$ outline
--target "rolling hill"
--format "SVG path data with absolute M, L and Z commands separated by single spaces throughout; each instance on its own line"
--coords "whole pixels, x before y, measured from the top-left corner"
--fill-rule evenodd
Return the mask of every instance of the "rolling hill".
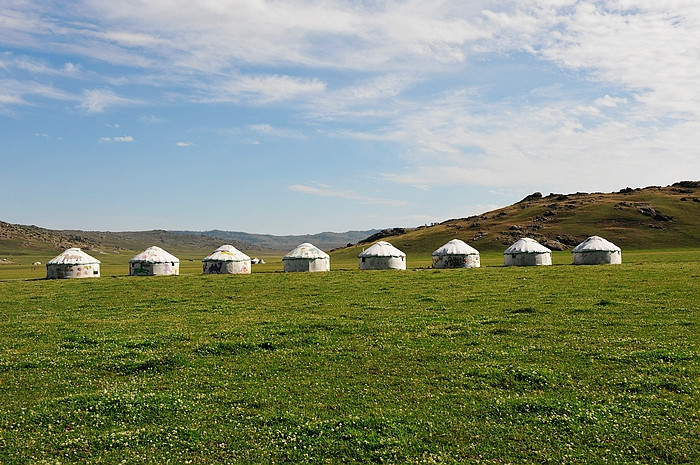
M 242 232 L 232 231 L 213 230 L 200 232 L 188 231 L 171 231 L 178 234 L 203 236 L 248 244 L 268 249 L 288 251 L 302 243 L 309 242 L 323 250 L 328 250 L 345 246 L 349 243 L 356 243 L 380 231 L 376 230 L 356 231 L 349 231 L 341 233 L 329 232 L 325 232 L 307 235 L 294 235 L 282 236 L 263 234 L 255 234 Z
M 521 237 L 530 237 L 555 250 L 570 249 L 591 235 L 603 236 L 624 249 L 700 248 L 700 181 L 683 181 L 666 187 L 626 188 L 614 193 L 541 194 L 537 192 L 510 206 L 467 218 L 451 219 L 438 224 L 411 229 L 395 229 L 376 235 L 370 240 L 336 252 L 338 256 L 355 256 L 372 241 L 383 238 L 407 253 L 429 254 L 441 245 L 454 238 L 461 239 L 481 251 L 501 251 Z
M 85 251 L 99 253 L 111 253 L 115 254 L 138 251 L 152 245 L 170 248 L 202 249 L 211 250 L 222 245 L 220 239 L 196 234 L 180 234 L 163 230 L 159 230 L 135 232 L 110 232 L 67 230 L 52 230 L 35 226 L 16 225 L 0 221 L 0 255 L 23 255 L 32 250 L 38 250 L 56 252 L 72 247 L 79 247 Z M 235 247 L 258 252 L 266 248 L 240 241 L 231 241 Z
M 328 250 L 356 242 L 378 232 L 378 230 L 358 231 L 350 231 L 343 233 L 326 232 L 312 235 L 300 235 L 280 236 L 216 230 L 200 232 L 190 231 L 172 231 L 160 230 L 129 232 L 111 232 L 68 230 L 52 230 L 35 226 L 16 225 L 0 221 L 0 255 L 22 255 L 30 250 L 39 250 L 53 253 L 72 247 L 79 247 L 85 251 L 99 253 L 114 253 L 131 252 L 141 250 L 151 245 L 157 245 L 164 248 L 213 250 L 224 243 L 233 245 L 241 250 L 256 253 L 272 253 L 289 250 L 304 242 L 311 242 L 323 249 Z

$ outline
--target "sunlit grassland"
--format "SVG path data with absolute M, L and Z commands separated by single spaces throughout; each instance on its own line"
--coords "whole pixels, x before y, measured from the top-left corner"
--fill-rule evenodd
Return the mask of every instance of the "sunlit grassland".
M 281 261 L 246 276 L 204 276 L 195 256 L 180 277 L 125 277 L 126 269 L 98 280 L 0 280 L 0 463 L 165 463 L 376 462 L 409 463 L 696 463 L 700 461 L 700 298 L 700 252 L 685 250 L 624 253 L 622 266 L 570 266 L 570 253 L 555 254 L 555 267 L 502 268 L 502 253 L 483 254 L 481 270 L 428 270 L 429 256 L 408 261 L 409 272 L 359 272 L 356 260 L 331 261 L 337 272 L 280 274 Z M 121 258 L 105 266 L 121 266 Z

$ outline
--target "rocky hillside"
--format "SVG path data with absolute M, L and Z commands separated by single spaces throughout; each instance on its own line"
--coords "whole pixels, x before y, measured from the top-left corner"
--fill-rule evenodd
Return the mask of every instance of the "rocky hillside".
M 530 237 L 555 250 L 570 249 L 591 235 L 603 236 L 623 248 L 647 249 L 700 247 L 700 181 L 685 181 L 664 187 L 628 188 L 612 193 L 541 194 L 537 192 L 510 206 L 475 216 L 448 220 L 436 225 L 404 230 L 398 228 L 381 232 L 374 238 L 387 240 L 406 252 L 429 254 L 447 241 L 457 238 L 469 243 L 479 250 L 503 250 L 521 237 Z M 352 255 L 368 244 L 363 241 L 338 253 Z

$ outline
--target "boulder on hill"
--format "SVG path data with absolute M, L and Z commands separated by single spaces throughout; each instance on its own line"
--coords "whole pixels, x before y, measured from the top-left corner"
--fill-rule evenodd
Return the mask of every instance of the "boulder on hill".
M 359 241 L 358 244 L 362 244 L 374 242 L 380 239 L 403 234 L 407 233 L 405 228 L 392 228 L 390 229 L 385 229 L 379 232 L 372 235 L 365 239 Z
M 543 197 L 542 193 L 540 192 L 535 192 L 527 196 L 517 203 L 522 203 L 530 201 L 542 199 Z

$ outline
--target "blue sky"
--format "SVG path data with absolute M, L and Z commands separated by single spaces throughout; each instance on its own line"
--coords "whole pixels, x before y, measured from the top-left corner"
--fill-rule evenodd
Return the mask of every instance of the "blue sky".
M 481 0 L 382 1 L 340 0 L 197 0 L 50 1 L 0 0 L 0 220 L 51 228 L 92 230 L 217 229 L 276 234 L 294 234 L 419 225 L 478 214 L 519 200 L 529 193 L 603 192 L 700 178 L 700 4 L 694 0 L 657 1 Z

